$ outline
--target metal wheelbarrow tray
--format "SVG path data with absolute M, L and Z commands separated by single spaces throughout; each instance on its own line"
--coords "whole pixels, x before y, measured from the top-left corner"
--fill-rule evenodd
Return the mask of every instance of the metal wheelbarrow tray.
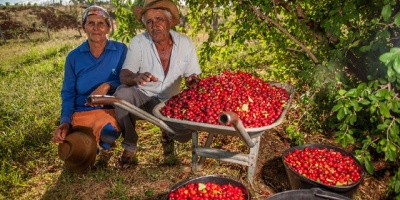
M 155 106 L 152 115 L 129 103 L 111 96 L 90 96 L 87 103 L 113 105 L 124 109 L 138 117 L 159 126 L 169 132 L 177 134 L 183 130 L 186 129 L 185 133 L 192 133 L 192 170 L 194 171 L 201 170 L 202 167 L 206 158 L 213 158 L 219 160 L 243 165 L 248 167 L 248 179 L 251 184 L 253 184 L 260 144 L 260 138 L 265 131 L 275 127 L 282 123 L 287 112 L 294 95 L 294 88 L 291 84 L 275 83 L 270 83 L 270 85 L 285 89 L 289 93 L 289 98 L 279 118 L 274 122 L 268 126 L 253 128 L 244 128 L 240 120 L 235 113 L 229 112 L 220 114 L 220 121 L 231 122 L 232 126 L 220 125 L 216 125 L 176 119 L 163 116 L 160 111 L 165 105 L 163 102 Z M 221 134 L 240 137 L 249 148 L 249 153 L 236 152 L 232 152 L 222 149 L 211 148 L 212 141 L 215 134 Z M 198 142 L 198 132 L 208 132 L 206 143 L 201 147 Z

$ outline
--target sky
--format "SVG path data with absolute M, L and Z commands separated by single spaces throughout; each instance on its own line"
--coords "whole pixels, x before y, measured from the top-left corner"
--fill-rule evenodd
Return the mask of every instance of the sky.
M 3 5 L 5 5 L 7 1 L 8 3 L 9 1 L 10 5 L 14 5 L 16 3 L 21 4 L 25 4 L 29 2 L 32 4 L 36 3 L 40 5 L 40 4 L 44 3 L 49 4 L 49 3 L 53 3 L 53 0 L 0 0 L 0 4 Z M 59 2 L 59 0 L 54 0 L 55 3 Z M 63 0 L 63 2 L 66 2 L 70 0 L 68 0 Z

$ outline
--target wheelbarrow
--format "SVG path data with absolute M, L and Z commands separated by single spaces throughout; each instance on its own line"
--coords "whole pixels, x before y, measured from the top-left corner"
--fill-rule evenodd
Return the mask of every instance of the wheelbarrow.
M 206 158 L 211 158 L 223 161 L 247 166 L 247 176 L 249 183 L 253 184 L 256 170 L 261 135 L 267 130 L 276 127 L 283 121 L 294 95 L 294 88 L 291 84 L 273 83 L 269 85 L 285 89 L 290 96 L 279 118 L 274 122 L 268 126 L 253 128 L 245 128 L 237 114 L 233 112 L 224 112 L 220 113 L 219 118 L 221 125 L 217 125 L 170 118 L 163 116 L 160 111 L 165 106 L 164 102 L 156 105 L 153 110 L 153 115 L 133 105 L 126 101 L 113 96 L 101 95 L 92 95 L 87 98 L 88 104 L 97 104 L 112 105 L 118 107 L 127 111 L 141 119 L 146 120 L 175 135 L 191 134 L 192 138 L 192 171 L 197 171 L 202 169 Z M 222 149 L 211 148 L 213 138 L 216 134 L 220 134 L 239 137 L 249 149 L 249 153 L 237 152 L 233 152 Z M 199 145 L 198 136 L 199 131 L 208 133 L 206 141 L 203 146 Z M 230 124 L 233 126 L 226 126 Z

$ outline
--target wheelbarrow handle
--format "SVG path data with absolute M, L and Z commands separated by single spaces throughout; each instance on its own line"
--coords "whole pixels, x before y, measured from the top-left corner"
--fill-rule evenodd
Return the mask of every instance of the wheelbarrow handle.
M 255 146 L 255 145 L 250 136 L 246 131 L 242 122 L 237 114 L 233 112 L 228 111 L 226 112 L 222 112 L 219 116 L 219 120 L 222 124 L 226 125 L 230 123 L 238 133 L 239 137 L 244 141 L 247 146 L 251 148 Z
M 121 99 L 117 98 L 113 96 L 107 95 L 91 95 L 87 97 L 86 100 L 89 105 L 93 105 L 91 104 L 98 105 L 102 104 L 105 105 L 113 105 L 118 102 L 121 102 Z
M 100 104 L 107 105 L 112 105 L 116 107 L 118 107 L 140 118 L 148 121 L 158 126 L 168 132 L 173 134 L 177 134 L 175 130 L 168 126 L 165 122 L 158 118 L 126 101 L 122 99 L 113 96 L 107 95 L 91 95 L 86 99 L 89 105 L 95 104 L 100 105 Z

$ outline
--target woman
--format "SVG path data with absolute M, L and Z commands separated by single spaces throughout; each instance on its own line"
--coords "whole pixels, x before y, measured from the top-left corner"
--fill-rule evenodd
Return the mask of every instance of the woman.
M 61 92 L 62 102 L 60 125 L 55 131 L 53 139 L 54 143 L 62 143 L 71 127 L 76 126 L 84 126 L 92 128 L 97 142 L 98 142 L 105 157 L 109 159 L 107 155 L 112 145 L 118 137 L 120 133 L 120 129 L 116 120 L 113 107 L 100 105 L 90 106 L 86 103 L 86 98 L 90 95 L 112 95 L 116 88 L 120 85 L 119 76 L 121 68 L 126 56 L 127 48 L 124 43 L 108 40 L 106 35 L 110 32 L 111 26 L 110 16 L 104 8 L 97 6 L 90 6 L 83 12 L 82 19 L 82 28 L 86 34 L 88 39 L 79 46 L 73 50 L 67 55 L 64 72 L 64 79 Z

